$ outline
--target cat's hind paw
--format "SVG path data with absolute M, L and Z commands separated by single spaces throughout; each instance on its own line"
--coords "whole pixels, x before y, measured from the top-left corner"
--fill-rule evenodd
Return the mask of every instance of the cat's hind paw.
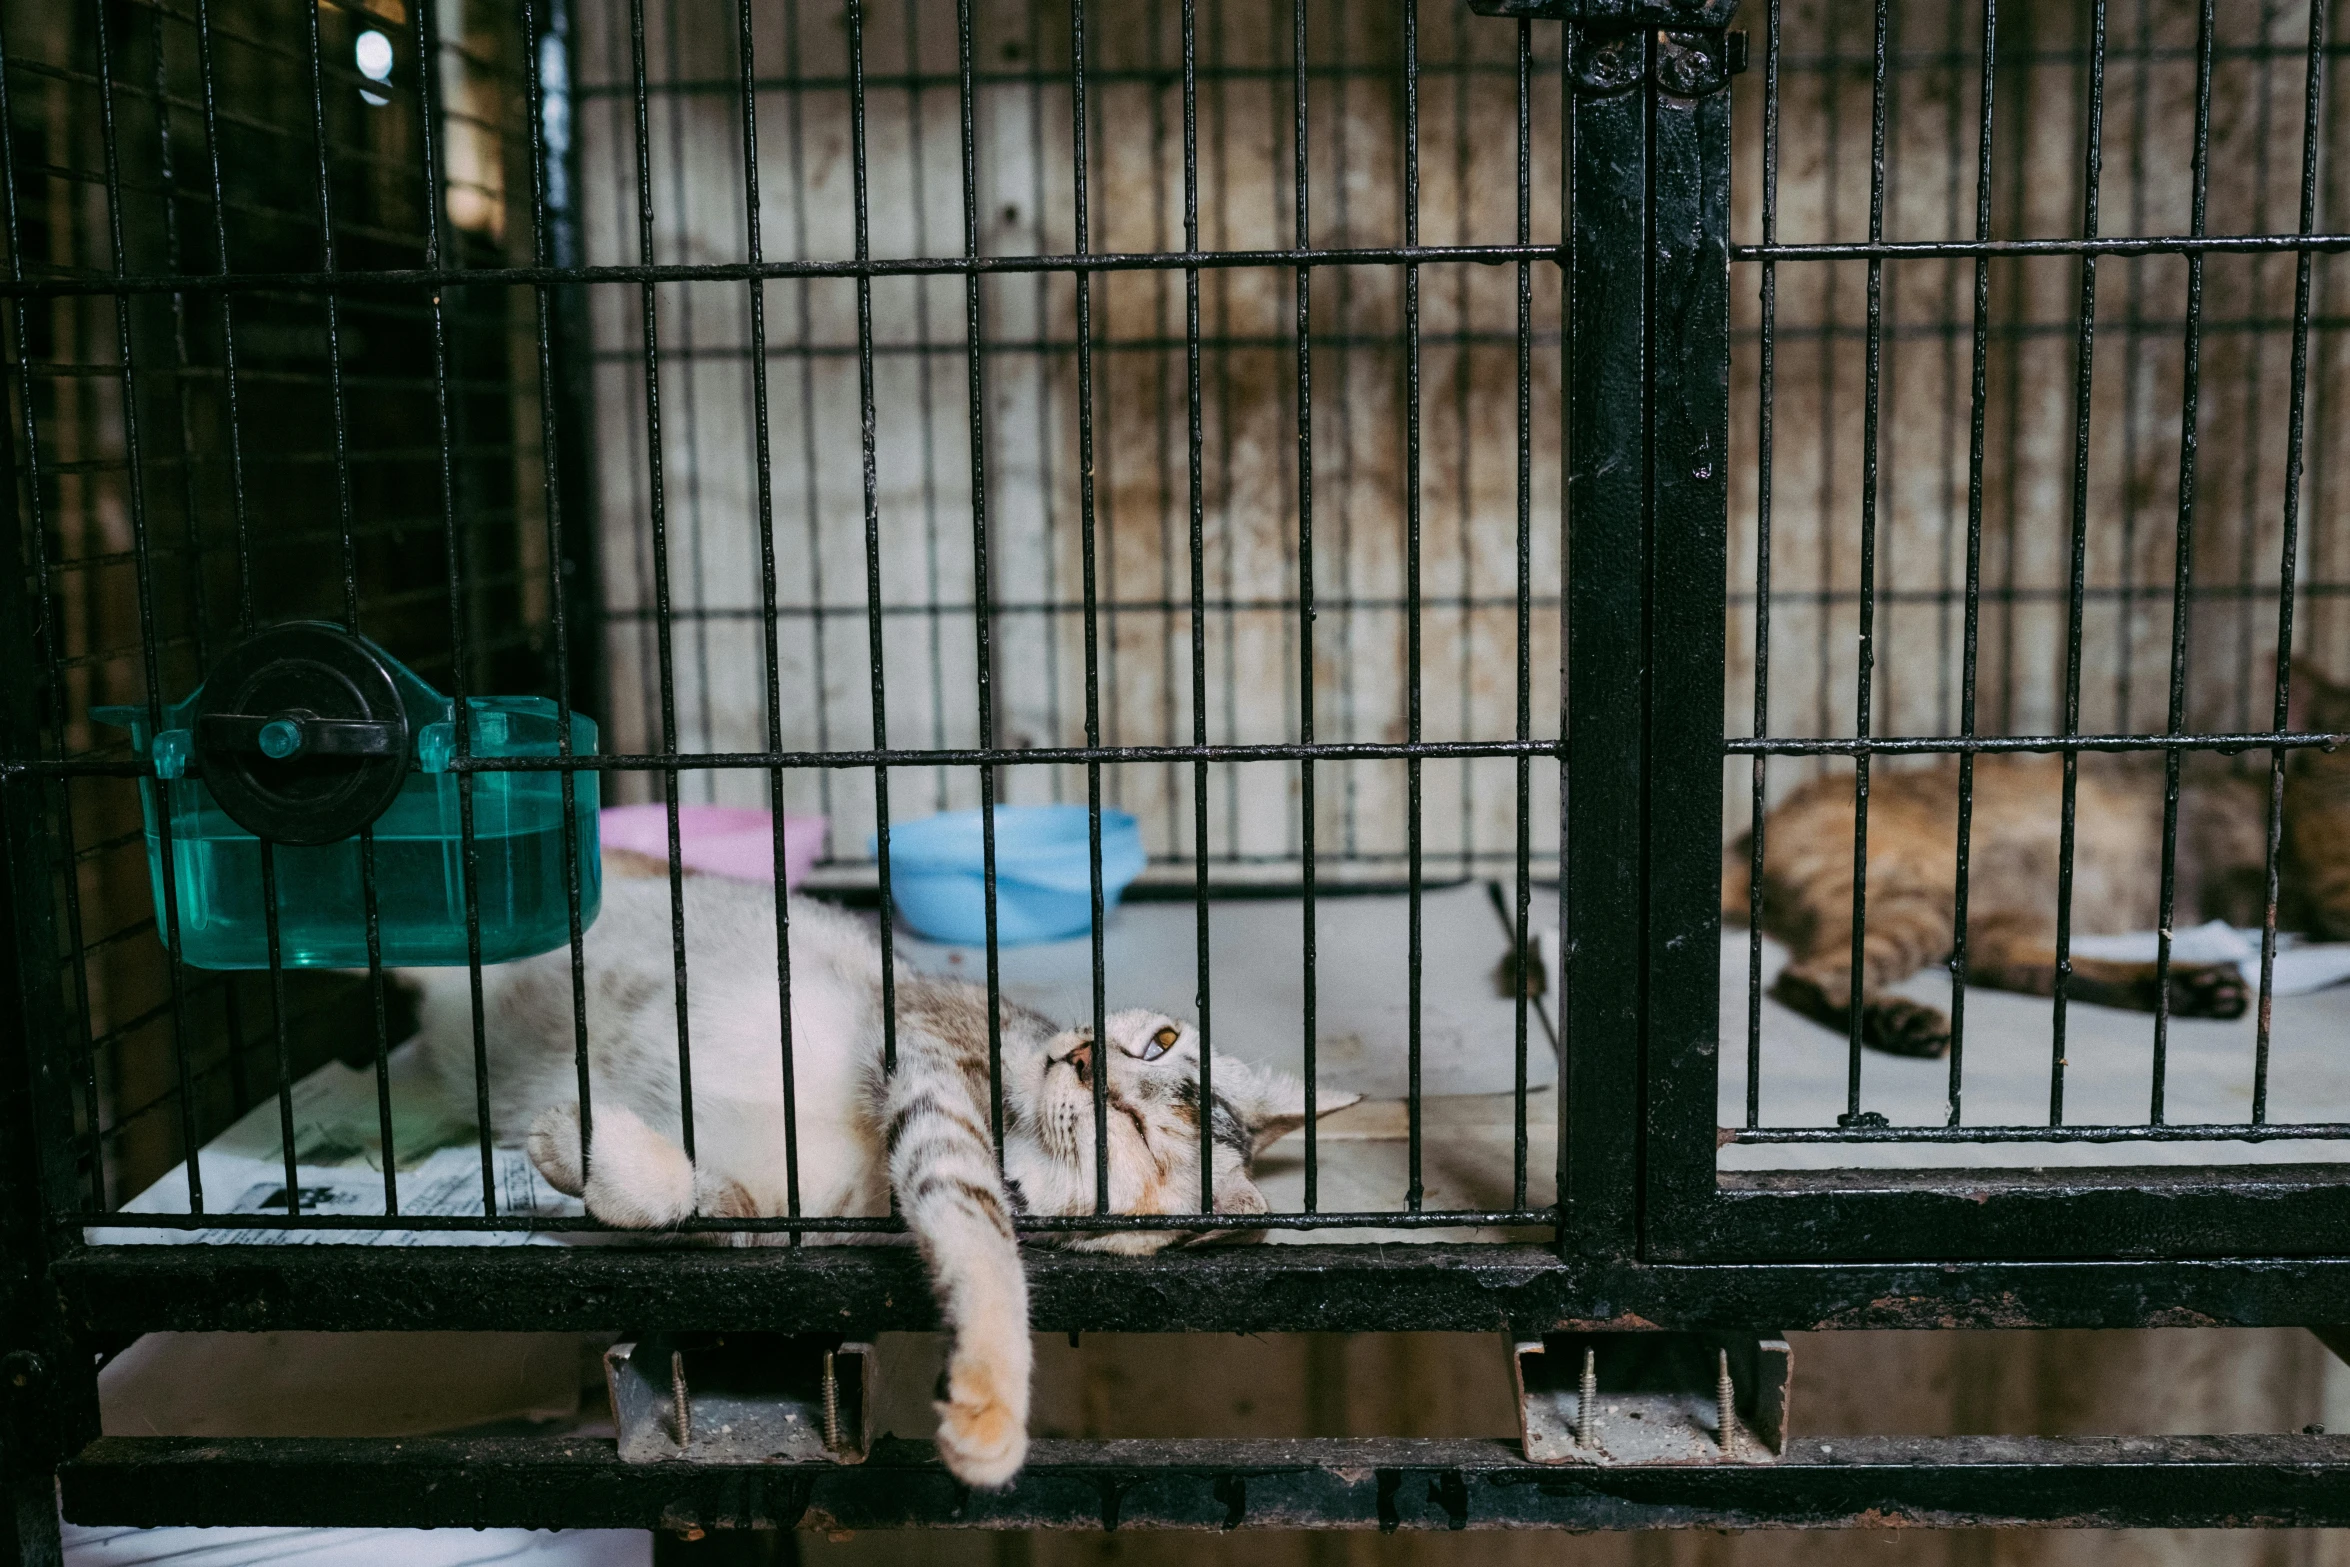
M 1009 1484 L 1024 1462 L 1028 1443 L 1024 1399 L 1010 1396 L 1016 1391 L 996 1369 L 980 1359 L 959 1359 L 948 1368 L 944 1398 L 935 1406 L 941 1419 L 937 1439 L 943 1463 L 956 1478 L 973 1487 L 995 1490 Z
M 603 1222 L 625 1228 L 658 1228 L 676 1224 L 694 1213 L 697 1175 L 684 1151 L 623 1106 L 603 1108 L 595 1115 L 584 1196 L 590 1214 Z

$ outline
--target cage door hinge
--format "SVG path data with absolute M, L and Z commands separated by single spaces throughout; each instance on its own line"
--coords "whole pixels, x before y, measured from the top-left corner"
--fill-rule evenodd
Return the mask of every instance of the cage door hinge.
M 875 1377 L 874 1346 L 833 1336 L 768 1333 L 647 1334 L 616 1344 L 605 1354 L 605 1367 L 621 1461 L 635 1463 L 687 1460 L 722 1463 L 863 1462 L 871 1448 Z
M 1793 1353 L 1785 1338 L 1721 1333 L 1633 1332 L 1562 1332 L 1511 1342 L 1511 1360 L 1524 1456 L 1533 1463 L 1614 1467 L 1651 1465 L 1770 1464 L 1786 1451 Z

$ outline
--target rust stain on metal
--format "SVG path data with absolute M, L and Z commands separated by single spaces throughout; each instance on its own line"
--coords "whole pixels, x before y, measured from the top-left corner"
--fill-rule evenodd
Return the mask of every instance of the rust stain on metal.
M 1627 1312 L 1604 1318 L 1569 1318 L 1556 1320 L 1547 1331 L 1556 1332 L 1640 1331 L 1645 1332 L 1662 1331 L 1657 1323 L 1635 1313 Z

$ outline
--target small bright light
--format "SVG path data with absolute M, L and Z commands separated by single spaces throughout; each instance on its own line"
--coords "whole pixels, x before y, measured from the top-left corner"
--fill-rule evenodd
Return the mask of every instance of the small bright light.
M 359 33 L 356 40 L 355 57 L 357 68 L 361 74 L 374 81 L 387 82 L 392 72 L 394 61 L 393 49 L 390 40 L 380 31 L 369 30 Z

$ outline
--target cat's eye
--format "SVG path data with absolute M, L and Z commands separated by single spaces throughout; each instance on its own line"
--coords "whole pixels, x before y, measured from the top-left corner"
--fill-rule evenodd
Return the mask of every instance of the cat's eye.
M 1162 1056 L 1178 1042 L 1180 1035 L 1176 1028 L 1168 1026 L 1159 1029 L 1145 1047 L 1141 1057 L 1146 1061 L 1154 1060 Z

